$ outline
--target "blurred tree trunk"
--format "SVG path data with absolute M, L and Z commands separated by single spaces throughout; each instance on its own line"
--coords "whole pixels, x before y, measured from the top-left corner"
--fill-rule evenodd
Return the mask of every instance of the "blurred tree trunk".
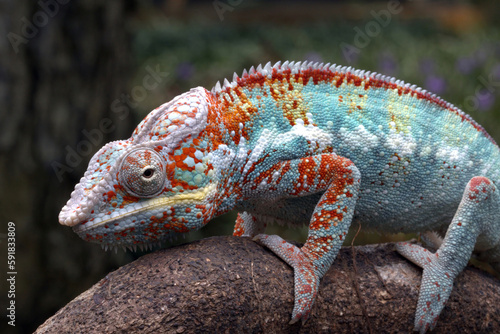
M 61 227 L 57 220 L 58 211 L 68 199 L 72 189 L 85 170 L 90 157 L 110 138 L 127 138 L 137 122 L 126 107 L 117 108 L 120 96 L 127 92 L 132 62 L 130 39 L 127 27 L 133 3 L 120 1 L 18 0 L 5 0 L 0 3 L 0 29 L 2 37 L 0 47 L 0 180 L 0 217 L 3 227 L 0 233 L 5 234 L 7 222 L 12 220 L 16 225 L 16 327 L 12 329 L 22 332 L 32 331 L 45 318 L 59 308 L 61 299 L 70 300 L 78 284 L 68 286 L 67 282 L 78 282 L 83 271 L 89 270 L 92 254 L 83 254 L 83 248 L 73 248 L 76 237 L 70 229 Z M 95 274 L 106 271 L 110 268 L 97 268 Z

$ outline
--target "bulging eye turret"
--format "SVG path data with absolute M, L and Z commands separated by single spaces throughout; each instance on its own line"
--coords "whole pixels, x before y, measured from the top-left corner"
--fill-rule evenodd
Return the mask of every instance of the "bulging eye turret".
M 153 197 L 159 194 L 164 187 L 166 178 L 164 164 L 162 159 L 156 151 L 149 149 L 142 148 L 129 152 L 122 161 L 119 171 L 119 181 L 131 195 L 139 197 Z

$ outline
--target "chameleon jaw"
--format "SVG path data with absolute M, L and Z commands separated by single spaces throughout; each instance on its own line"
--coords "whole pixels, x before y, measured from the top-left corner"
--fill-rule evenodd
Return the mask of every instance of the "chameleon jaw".
M 167 210 L 173 206 L 183 205 L 192 206 L 201 202 L 211 194 L 215 192 L 216 186 L 215 184 L 211 184 L 199 189 L 188 193 L 180 193 L 176 195 L 168 197 L 158 197 L 135 203 L 129 203 L 130 207 L 122 210 L 122 214 L 116 212 L 104 215 L 100 217 L 96 217 L 92 220 L 84 221 L 73 226 L 74 232 L 81 233 L 96 228 L 103 225 L 113 223 L 119 221 L 125 222 L 127 217 L 139 217 L 142 213 L 144 217 L 151 217 L 154 213 Z M 122 228 L 127 228 L 129 224 L 132 226 L 136 223 L 131 221 L 127 224 L 123 224 Z

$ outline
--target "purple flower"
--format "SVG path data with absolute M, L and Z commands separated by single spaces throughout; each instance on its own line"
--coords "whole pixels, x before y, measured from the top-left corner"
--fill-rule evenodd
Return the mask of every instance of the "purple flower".
M 424 74 L 424 75 L 428 75 L 433 74 L 435 69 L 435 65 L 436 65 L 434 60 L 429 58 L 424 58 L 419 62 L 419 66 L 420 72 Z
M 176 69 L 176 73 L 177 77 L 183 80 L 189 80 L 192 76 L 194 73 L 195 68 L 194 67 L 191 63 L 187 62 L 182 62 L 180 63 L 179 63 Z
M 486 111 L 490 110 L 495 102 L 495 96 L 485 89 L 483 89 L 477 94 L 475 95 L 477 96 L 478 108 L 481 111 Z
M 446 90 L 446 81 L 441 77 L 433 75 L 431 75 L 427 77 L 425 81 L 424 86 L 427 90 L 436 94 L 441 94 L 445 92 Z
M 456 62 L 456 66 L 455 66 L 458 71 L 463 74 L 468 74 L 472 72 L 476 67 L 476 63 L 473 58 L 461 57 L 463 58 L 459 58 Z
M 488 56 L 488 45 L 484 45 L 486 46 L 480 48 L 477 50 L 476 51 L 474 55 L 476 65 L 478 65 L 482 64 L 487 60 Z
M 397 74 L 397 63 L 394 57 L 391 53 L 384 53 L 380 55 L 378 63 L 378 69 L 381 73 L 393 76 Z

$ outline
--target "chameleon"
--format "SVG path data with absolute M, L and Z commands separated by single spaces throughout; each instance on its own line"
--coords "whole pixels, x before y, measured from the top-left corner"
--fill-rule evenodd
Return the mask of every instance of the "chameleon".
M 86 171 L 58 216 L 60 224 L 70 226 L 82 239 L 112 248 L 121 247 L 132 249 L 152 245 L 202 227 L 215 217 L 232 210 L 238 211 L 233 235 L 250 237 L 268 248 L 294 269 L 294 304 L 290 323 L 307 320 L 318 292 L 319 282 L 334 260 L 353 221 L 358 222 L 367 230 L 383 233 L 436 233 L 443 239 L 435 253 L 417 244 L 402 242 L 396 246 L 398 252 L 424 270 L 415 315 L 414 330 L 423 333 L 433 329 L 452 290 L 454 280 L 474 254 L 500 272 L 500 201 L 496 185 L 500 178 L 500 150 L 492 137 L 468 115 L 450 103 L 423 89 L 388 76 L 343 66 L 319 63 L 286 61 L 252 67 L 229 81 L 218 82 L 211 91 L 198 87 L 176 97 L 152 111 L 141 121 L 129 139 L 109 142 L 93 156 Z M 295 246 L 276 235 L 264 234 L 268 223 L 299 225 L 308 224 L 308 236 L 302 247 Z

